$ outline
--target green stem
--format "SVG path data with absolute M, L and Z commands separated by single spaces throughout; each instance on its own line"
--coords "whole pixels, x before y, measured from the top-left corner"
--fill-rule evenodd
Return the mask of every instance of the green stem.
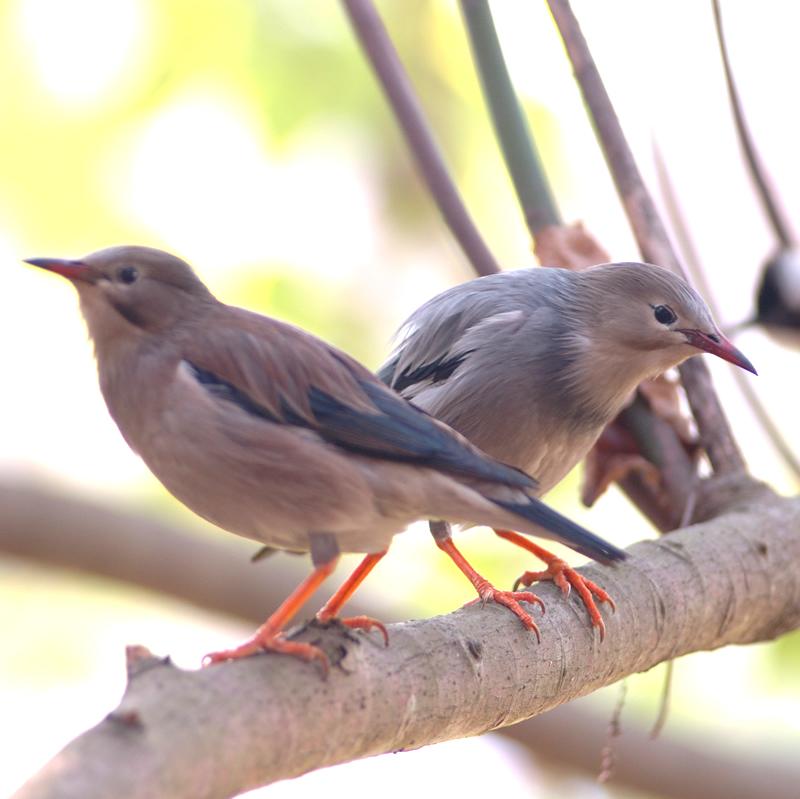
M 461 0 L 461 8 L 469 35 L 472 53 L 499 143 L 529 230 L 534 239 L 542 228 L 563 224 L 530 129 L 515 92 L 504 59 L 487 0 Z

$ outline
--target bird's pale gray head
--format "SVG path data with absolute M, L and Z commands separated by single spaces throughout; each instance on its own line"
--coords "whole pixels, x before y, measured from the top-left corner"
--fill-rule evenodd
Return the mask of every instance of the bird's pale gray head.
M 678 364 L 701 351 L 713 354 L 750 371 L 756 372 L 749 361 L 722 335 L 705 302 L 684 280 L 668 270 L 648 264 L 625 263 L 593 268 L 579 274 L 585 290 L 579 293 L 579 315 L 586 323 L 585 334 L 597 352 L 608 350 L 607 354 L 621 360 L 632 359 L 641 362 L 646 371 L 655 374 Z
M 78 260 L 70 260 L 51 258 L 33 258 L 27 262 L 67 277 L 77 289 L 81 300 L 81 307 L 93 338 L 136 332 L 157 332 L 167 329 L 182 319 L 198 305 L 212 299 L 211 295 L 187 263 L 172 255 L 156 249 L 132 245 L 113 247 L 98 251 Z

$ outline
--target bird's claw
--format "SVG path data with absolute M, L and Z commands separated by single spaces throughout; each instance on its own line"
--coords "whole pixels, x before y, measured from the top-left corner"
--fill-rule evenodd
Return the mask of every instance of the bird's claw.
M 319 647 L 308 643 L 287 640 L 282 633 L 268 635 L 256 635 L 234 648 L 210 653 L 204 656 L 202 660 L 203 668 L 222 662 L 244 658 L 263 651 L 267 651 L 290 655 L 309 662 L 317 661 L 325 678 L 328 674 L 330 666 L 328 657 Z
M 479 597 L 467 603 L 464 607 L 474 605 L 479 602 L 484 606 L 489 600 L 506 607 L 516 615 L 527 629 L 535 634 L 538 642 L 542 642 L 539 629 L 532 617 L 519 603 L 526 602 L 532 604 L 538 604 L 544 613 L 545 607 L 541 598 L 531 592 L 525 591 L 506 591 L 498 589 L 486 582 L 477 588 Z
M 608 604 L 614 613 L 616 609 L 615 602 L 607 592 L 588 578 L 582 577 L 579 573 L 560 558 L 555 558 L 548 563 L 547 570 L 535 572 L 528 571 L 523 574 L 515 581 L 513 589 L 515 592 L 520 585 L 526 587 L 538 581 L 551 580 L 558 586 L 564 596 L 569 596 L 572 586 L 576 589 L 590 617 L 592 624 L 598 629 L 601 642 L 605 637 L 606 627 L 594 598 L 595 596 L 599 602 Z
M 317 614 L 316 619 L 320 624 L 325 625 L 332 623 L 337 623 L 351 629 L 360 629 L 369 632 L 373 630 L 378 630 L 381 634 L 383 638 L 385 646 L 389 646 L 389 638 L 387 629 L 383 623 L 373 618 L 364 615 L 360 616 L 341 618 L 333 616 L 327 616 L 321 612 Z

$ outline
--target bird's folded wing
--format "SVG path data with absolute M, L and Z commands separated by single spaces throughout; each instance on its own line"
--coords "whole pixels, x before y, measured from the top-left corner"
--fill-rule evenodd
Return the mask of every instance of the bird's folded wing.
M 562 276 L 546 274 L 551 271 L 537 268 L 506 272 L 477 279 L 456 286 L 433 298 L 412 314 L 399 331 L 399 343 L 391 358 L 378 372 L 379 379 L 409 399 L 427 387 L 449 379 L 475 350 L 486 335 L 504 335 L 503 328 L 513 329 L 538 309 L 547 304 L 547 294 L 539 284 L 554 282 Z M 486 326 L 495 328 L 490 332 Z
M 452 430 L 416 408 L 383 385 L 370 371 L 342 352 L 292 326 L 240 310 L 209 320 L 184 343 L 183 358 L 194 378 L 219 401 L 235 403 L 242 410 L 269 423 L 288 425 L 314 430 L 325 441 L 352 452 L 383 459 L 420 464 L 461 476 L 522 487 L 534 487 L 535 481 L 522 472 L 489 458 Z

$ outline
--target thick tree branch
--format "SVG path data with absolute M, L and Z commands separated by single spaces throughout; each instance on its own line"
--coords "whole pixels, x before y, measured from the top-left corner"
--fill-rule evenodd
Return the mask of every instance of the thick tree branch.
M 133 513 L 63 496 L 30 482 L 19 481 L 0 481 L 0 552 L 31 559 L 40 564 L 98 575 L 162 593 L 207 609 L 259 622 L 295 587 L 308 561 L 298 558 L 298 569 L 275 568 L 274 562 L 250 564 L 247 560 L 258 550 L 258 544 L 215 532 L 210 535 Z M 396 607 L 372 604 L 368 612 L 390 621 L 400 618 Z M 320 607 L 330 596 L 330 586 L 325 586 L 314 598 Z
M 246 563 L 253 545 L 232 537 L 205 537 L 179 527 L 59 494 L 37 484 L 18 480 L 0 484 L 0 552 L 24 558 L 40 564 L 98 575 L 165 593 L 212 611 L 231 613 L 256 624 L 262 620 L 266 612 L 280 602 L 304 572 L 299 558 L 296 569 L 275 568 L 275 562 L 254 567 Z M 679 799 L 724 796 L 728 799 L 747 799 L 765 772 L 771 774 L 770 789 L 780 798 L 793 796 L 798 779 L 797 770 L 763 752 L 749 750 L 745 759 L 728 750 L 710 751 L 708 741 L 687 741 L 683 733 L 680 742 L 663 733 L 655 747 L 645 732 L 629 721 L 624 724 L 623 736 L 615 742 L 616 764 L 613 782 Z M 584 770 L 590 775 L 597 775 L 599 754 L 605 742 L 608 719 L 572 704 L 501 731 L 553 762 Z M 401 618 L 401 602 L 390 602 L 376 609 L 374 596 L 366 606 L 359 594 L 347 605 L 350 614 L 371 613 L 385 620 Z M 694 764 L 687 771 L 674 769 L 675 762 Z M 316 600 L 319 605 L 328 597 L 324 590 Z M 187 552 L 191 552 L 189 573 L 186 568 Z
M 19 793 L 19 797 L 228 797 L 246 789 L 346 760 L 474 734 L 512 724 L 671 658 L 694 651 L 771 639 L 800 625 L 800 500 L 780 500 L 739 480 L 727 493 L 738 500 L 737 508 L 708 523 L 631 547 L 631 559 L 616 569 L 586 568 L 586 572 L 610 589 L 618 601 L 618 613 L 608 620 L 608 640 L 601 646 L 575 605 L 551 601 L 540 625 L 544 639 L 539 646 L 502 607 L 475 607 L 430 620 L 391 626 L 389 649 L 364 636 L 352 642 L 342 631 L 308 628 L 299 637 L 319 642 L 339 664 L 325 682 L 312 667 L 281 656 L 265 656 L 189 673 L 161 661 L 142 661 L 117 711 L 71 744 Z M 547 600 L 552 585 L 540 589 Z
M 680 736 L 660 735 L 656 742 L 649 734 L 623 718 L 621 735 L 613 740 L 614 768 L 610 786 L 625 785 L 651 796 L 685 799 L 750 799 L 767 796 L 771 799 L 798 799 L 798 768 L 791 758 L 766 749 L 756 754 L 751 747 L 722 742 L 702 732 L 681 731 Z M 563 765 L 596 777 L 599 769 L 599 754 L 608 741 L 608 715 L 586 707 L 580 700 L 505 730 L 507 736 L 528 746 L 550 765 Z
M 607 163 L 643 258 L 684 275 L 684 270 L 672 246 L 654 203 L 644 183 L 600 75 L 568 0 L 547 0 L 561 35 Z M 721 474 L 743 472 L 745 468 L 744 461 L 713 387 L 707 365 L 699 358 L 692 358 L 680 366 L 680 373 L 690 406 L 695 417 L 703 446 L 715 471 Z

